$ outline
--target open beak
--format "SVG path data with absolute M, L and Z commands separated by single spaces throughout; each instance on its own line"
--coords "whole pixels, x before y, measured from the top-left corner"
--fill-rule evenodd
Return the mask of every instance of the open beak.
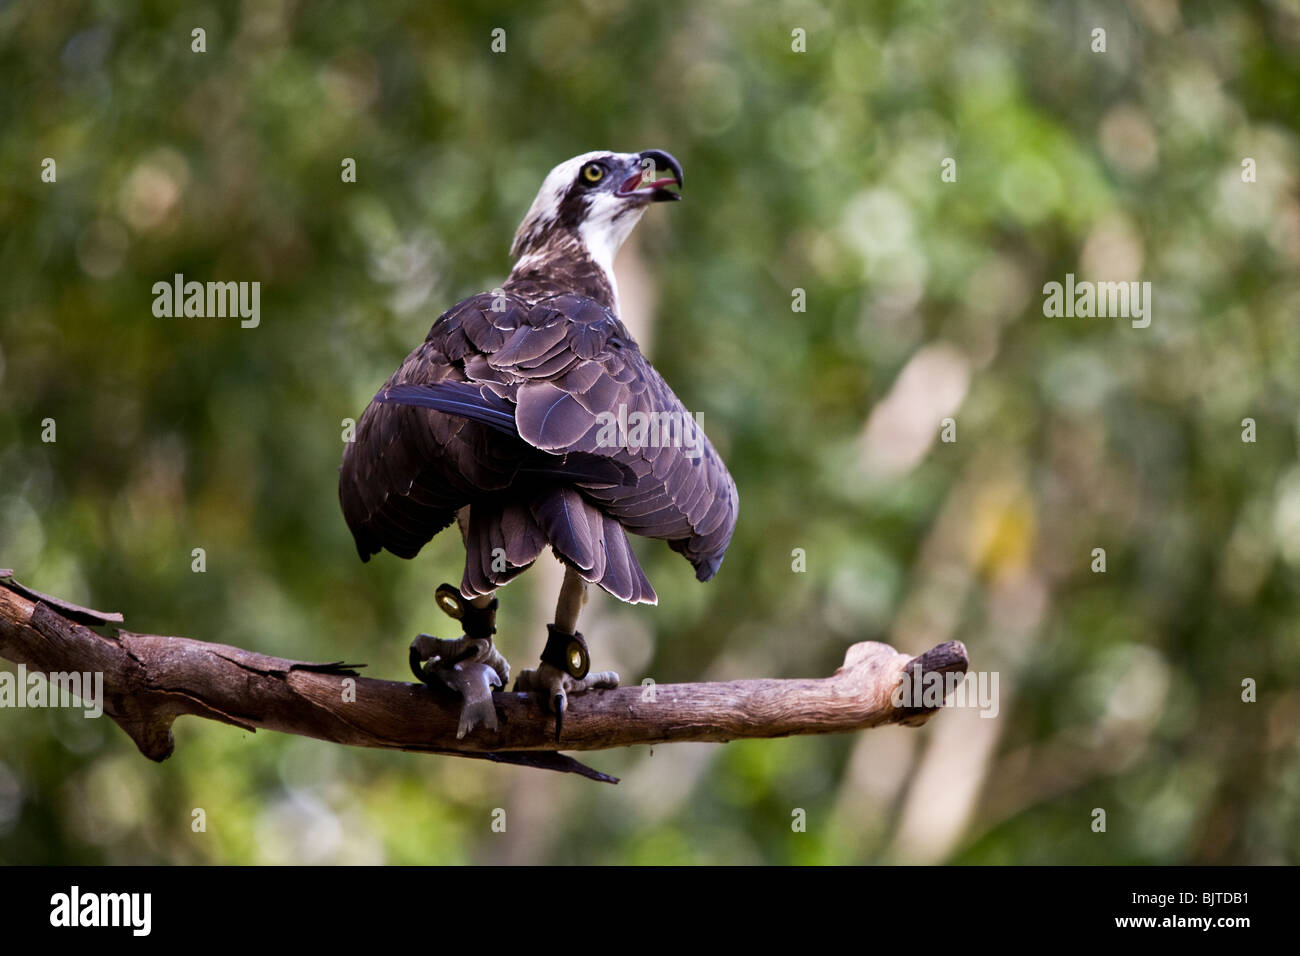
M 621 197 L 630 198 L 634 197 L 651 202 L 681 200 L 681 193 L 668 188 L 675 184 L 679 190 L 683 183 L 682 166 L 672 155 L 664 151 L 651 149 L 638 154 L 628 176 L 616 192 Z M 665 177 L 664 173 L 672 174 Z

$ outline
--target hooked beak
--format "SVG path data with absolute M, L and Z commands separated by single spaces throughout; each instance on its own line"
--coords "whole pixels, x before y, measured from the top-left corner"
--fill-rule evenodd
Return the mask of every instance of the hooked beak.
M 665 151 L 652 149 L 640 152 L 628 170 L 628 176 L 616 192 L 622 198 L 635 198 L 648 202 L 674 201 L 682 198 L 680 193 L 666 188 L 674 184 L 680 189 L 683 183 L 683 174 L 681 165 L 673 156 Z M 660 172 L 670 172 L 671 176 L 661 177 Z

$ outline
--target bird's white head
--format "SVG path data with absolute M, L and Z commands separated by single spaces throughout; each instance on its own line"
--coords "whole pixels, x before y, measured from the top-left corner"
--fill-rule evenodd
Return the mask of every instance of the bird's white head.
M 667 152 L 652 149 L 637 153 L 589 152 L 561 163 L 548 174 L 516 234 L 510 253 L 516 260 L 515 273 L 524 271 L 551 257 L 583 252 L 606 274 L 610 287 L 614 289 L 613 259 L 649 203 L 681 199 L 680 193 L 668 187 L 682 185 L 682 166 Z

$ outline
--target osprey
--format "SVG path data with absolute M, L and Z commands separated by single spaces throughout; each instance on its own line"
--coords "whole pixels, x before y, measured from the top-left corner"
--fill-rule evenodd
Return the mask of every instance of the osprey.
M 441 609 L 460 620 L 465 636 L 450 641 L 421 634 L 411 646 L 411 668 L 426 684 L 451 686 L 463 695 L 459 737 L 480 725 L 497 728 L 491 691 L 508 683 L 510 667 L 493 646 L 496 590 L 530 567 L 548 545 L 566 571 L 540 666 L 519 674 L 515 691 L 541 691 L 555 714 L 558 741 L 569 694 L 618 685 L 617 673 L 589 673 L 590 654 L 576 623 L 590 582 L 628 603 L 657 603 L 657 597 L 629 544 L 626 532 L 665 540 L 692 563 L 701 582 L 715 576 L 731 538 L 739 509 L 736 486 L 718 454 L 620 321 L 612 260 L 650 203 L 680 199 L 682 166 L 663 150 L 634 153 L 590 152 L 552 169 L 513 239 L 513 271 L 500 289 L 467 298 L 443 314 L 367 407 L 343 456 L 339 492 L 343 512 L 363 562 L 382 549 L 412 559 L 436 533 L 457 522 L 467 556 L 460 588 L 444 584 L 435 592 Z M 663 427 L 627 429 L 629 420 Z

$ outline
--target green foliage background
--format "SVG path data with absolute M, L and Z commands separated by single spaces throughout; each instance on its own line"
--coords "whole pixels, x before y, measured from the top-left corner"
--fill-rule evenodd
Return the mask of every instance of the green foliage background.
M 662 544 L 637 545 L 662 599 L 658 609 L 601 605 L 592 645 L 633 682 L 829 674 L 854 640 L 879 638 L 914 654 L 946 638 L 966 641 L 975 667 L 1001 675 L 998 719 L 951 710 L 922 730 L 599 753 L 590 762 L 625 778 L 618 788 L 475 762 L 366 751 L 182 720 L 174 758 L 153 766 L 113 724 L 59 711 L 0 710 L 0 861 L 9 863 L 550 862 L 1293 862 L 1300 861 L 1298 388 L 1300 364 L 1300 9 L 1295 2 L 1225 4 L 1020 2 L 747 3 L 49 3 L 21 0 L 0 5 L 0 555 L 32 587 L 126 613 L 128 625 L 313 660 L 367 660 L 372 675 L 403 679 L 408 638 L 444 625 L 431 589 L 460 575 L 459 542 L 440 537 L 416 560 L 358 562 L 335 499 L 341 430 L 447 305 L 502 281 L 512 232 L 548 168 L 587 149 L 667 148 L 685 164 L 687 202 L 647 215 L 636 248 L 655 288 L 652 357 L 722 450 L 741 489 L 741 523 L 721 575 L 706 587 Z M 262 323 L 153 317 L 151 285 L 179 271 L 191 279 L 260 280 Z M 1044 318 L 1041 287 L 1065 277 L 1150 280 L 1154 321 Z M 500 644 L 517 669 L 535 659 L 545 632 L 528 576 L 504 592 Z M 956 443 L 934 441 L 944 414 L 957 419 Z M 925 439 L 910 460 L 880 467 L 918 435 Z M 341 158 L 356 158 L 360 181 L 340 183 Z M 57 159 L 57 184 L 40 182 L 42 158 Z M 190 550 L 207 549 L 207 573 L 191 573 Z M 192 28 L 207 29 L 207 53 L 190 52 Z M 508 810 L 506 834 L 489 829 L 495 807 Z M 943 158 L 956 158 L 957 182 L 940 182 Z M 1240 701 L 1245 677 L 1258 682 L 1258 703 Z M 40 442 L 45 417 L 57 420 L 57 443 Z M 1093 27 L 1107 29 L 1106 52 L 1090 50 Z M 1091 572 L 1092 548 L 1106 549 L 1106 573 Z M 1242 183 L 1242 158 L 1256 160 L 1258 181 Z M 791 573 L 794 548 L 806 549 L 807 573 Z M 1092 832 L 1093 808 L 1107 810 L 1107 833 Z M 192 809 L 205 809 L 207 833 L 191 832 Z M 495 27 L 506 29 L 507 52 L 490 52 Z M 807 312 L 791 312 L 792 289 L 806 290 Z M 792 29 L 806 30 L 807 52 L 792 52 Z

